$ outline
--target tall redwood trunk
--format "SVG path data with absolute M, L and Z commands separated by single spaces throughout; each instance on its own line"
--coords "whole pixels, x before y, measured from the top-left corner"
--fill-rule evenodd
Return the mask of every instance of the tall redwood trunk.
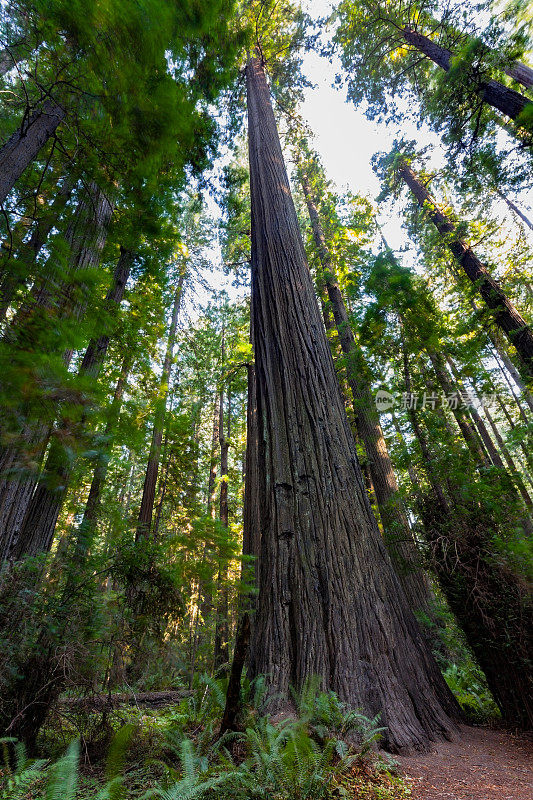
M 8 557 L 21 529 L 37 482 L 42 461 L 49 439 L 56 406 L 46 409 L 42 419 L 36 420 L 30 415 L 19 434 L 16 443 L 4 448 L 0 454 L 0 555 L 4 558 Z M 87 298 L 85 291 L 74 293 L 68 282 L 58 283 L 57 279 L 46 274 L 34 286 L 29 296 L 19 309 L 4 336 L 12 348 L 11 353 L 13 360 L 21 360 L 23 367 L 27 367 L 30 353 L 38 351 L 40 332 L 53 326 L 55 317 L 64 318 L 72 314 L 79 315 Z M 113 208 L 104 193 L 94 183 L 90 188 L 90 193 L 81 199 L 65 236 L 69 249 L 68 276 L 74 280 L 77 271 L 95 268 L 99 263 Z M 62 357 L 67 365 L 72 353 L 70 348 Z M 49 265 L 50 275 L 54 274 L 54 265 Z M 39 383 L 41 376 L 35 375 L 34 380 Z M 22 405 L 22 417 L 26 411 Z
M 505 74 L 522 84 L 526 88 L 533 88 L 533 69 L 530 67 L 520 62 L 515 62 L 505 69 Z
M 493 79 L 480 80 L 475 87 L 476 92 L 481 96 L 484 101 L 515 121 L 528 105 L 532 104 L 531 100 L 526 96 Z M 450 51 L 442 47 L 432 40 L 417 31 L 404 26 L 402 33 L 406 42 L 424 54 L 445 71 L 450 71 L 450 61 L 453 55 Z
M 55 132 L 58 126 L 65 117 L 65 111 L 61 106 L 51 99 L 47 99 L 42 106 L 23 119 L 20 126 L 0 149 L 0 205 L 4 202 L 8 194 L 25 170 L 34 160 L 42 148 Z
M 469 280 L 473 283 L 484 302 L 494 313 L 494 319 L 519 354 L 529 374 L 533 377 L 533 332 L 518 312 L 489 272 L 486 266 L 480 261 L 467 243 L 459 236 L 455 227 L 441 210 L 422 182 L 408 164 L 402 163 L 397 172 L 411 190 L 419 205 L 424 210 L 443 238 L 455 258 L 462 267 Z
M 141 502 L 137 525 L 136 536 L 137 541 L 150 534 L 160 460 L 169 384 L 173 360 L 174 348 L 183 289 L 185 274 L 183 271 L 179 277 L 174 297 L 171 319 L 164 362 L 160 380 L 159 394 L 156 403 L 150 451 L 146 469 Z
M 86 416 L 79 401 L 73 403 L 78 415 L 61 417 L 55 431 L 45 465 L 34 493 L 28 506 L 18 538 L 13 549 L 14 559 L 50 550 L 55 529 L 75 464 L 72 454 L 83 439 Z M 122 250 L 113 278 L 113 284 L 106 297 L 106 302 L 109 310 L 116 313 L 122 300 L 134 257 L 130 251 Z M 80 366 L 80 373 L 96 381 L 107 352 L 110 339 L 110 331 L 104 331 L 99 337 L 90 342 Z
M 250 670 L 252 675 L 265 674 L 270 691 L 286 698 L 291 684 L 300 687 L 307 678 L 318 674 L 324 688 L 335 690 L 341 700 L 371 716 L 380 713 L 389 749 L 428 748 L 430 740 L 451 733 L 456 706 L 426 645 L 395 574 L 365 492 L 363 480 L 304 251 L 262 63 L 254 57 L 246 64 L 252 220 L 252 304 L 258 428 L 258 497 L 261 545 L 258 605 L 254 625 Z
M 335 276 L 334 268 L 308 177 L 301 168 L 299 174 L 306 201 L 315 244 L 322 269 L 321 279 L 325 285 L 330 302 L 341 347 L 346 357 L 347 380 L 353 396 L 355 421 L 357 432 L 366 452 L 371 482 L 378 506 L 388 548 L 412 611 L 428 611 L 431 604 L 431 591 L 427 576 L 420 565 L 420 556 L 398 494 L 398 486 L 370 386 L 364 372 L 365 367 L 351 328 L 343 297 Z

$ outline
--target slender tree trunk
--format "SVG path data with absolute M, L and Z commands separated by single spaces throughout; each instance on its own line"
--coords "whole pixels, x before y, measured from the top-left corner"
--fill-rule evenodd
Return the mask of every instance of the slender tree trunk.
M 531 411 L 533 411 L 533 397 L 527 388 L 519 372 L 506 351 L 504 346 L 495 333 L 488 325 L 484 329 L 488 339 L 489 348 L 493 350 L 494 357 L 502 374 L 512 393 L 520 409 L 520 404 L 509 380 L 509 374 L 518 388 Z M 473 298 L 470 298 L 470 305 L 475 313 L 479 314 L 480 309 Z M 500 362 L 500 358 L 503 363 L 504 367 Z
M 241 600 L 241 607 L 243 611 L 252 611 L 255 607 L 256 593 L 259 587 L 259 576 L 258 561 L 261 550 L 261 535 L 259 513 L 259 501 L 257 493 L 259 484 L 258 460 L 259 444 L 259 435 L 257 413 L 255 362 L 251 362 L 247 367 L 246 443 L 243 518 L 243 554 L 247 560 L 243 560 L 241 575 L 243 584 L 251 589 Z M 253 347 L 253 298 L 250 296 L 250 341 Z
M 460 394 L 455 392 L 444 362 L 443 356 L 435 351 L 427 350 L 428 354 L 439 383 L 444 393 L 447 397 L 451 397 L 455 394 L 457 394 L 458 404 L 452 403 L 452 412 L 466 444 L 475 462 L 479 466 L 489 466 L 489 461 L 488 456 L 485 452 L 478 436 L 469 421 L 465 412 L 460 406 L 461 398 Z
M 526 96 L 493 79 L 480 80 L 474 87 L 477 94 L 487 103 L 512 119 L 517 120 L 524 110 L 532 101 Z M 453 55 L 450 51 L 440 46 L 435 42 L 422 34 L 407 27 L 403 27 L 402 33 L 406 42 L 424 54 L 445 71 L 450 71 L 450 61 Z
M 215 670 L 228 663 L 229 659 L 229 603 L 227 583 L 228 577 L 228 567 L 226 558 L 222 552 L 217 580 L 218 588 L 218 595 L 216 621 L 214 655 L 214 664 Z M 229 533 L 228 477 L 228 464 L 229 440 L 231 427 L 231 399 L 228 387 L 227 397 L 228 401 L 227 426 L 227 437 L 224 431 L 224 389 L 220 390 L 219 413 L 220 472 L 221 476 L 219 507 L 219 518 L 221 523 Z M 223 369 L 225 362 L 225 352 L 224 329 L 222 335 L 221 362 Z
M 516 424 L 504 402 L 499 395 L 496 395 L 497 402 L 502 412 L 508 423 L 511 430 L 515 429 Z M 533 460 L 528 445 L 521 439 L 519 439 L 519 445 L 524 455 L 526 463 L 529 469 L 533 469 Z M 528 478 L 531 484 L 531 477 Z
M 473 403 L 470 403 L 468 407 L 469 413 L 473 420 L 475 427 L 479 434 L 491 463 L 505 473 L 506 469 L 503 460 L 488 431 L 482 418 Z M 529 515 L 533 507 L 532 501 L 520 476 L 512 464 L 510 475 L 514 484 L 513 489 L 508 488 L 507 491 L 512 491 L 516 488 L 521 496 L 525 506 L 525 512 L 521 521 L 525 534 L 529 537 L 533 532 L 533 528 L 531 519 Z M 448 355 L 447 360 L 458 387 L 459 396 L 464 395 L 464 390 L 461 378 L 459 372 L 452 359 Z M 502 501 L 504 494 L 502 490 Z
M 136 533 L 136 540 L 149 536 L 151 528 L 163 434 L 167 398 L 172 366 L 176 333 L 185 277 L 186 273 L 182 272 L 179 277 L 174 299 L 166 352 L 160 382 L 159 394 L 156 405 L 150 451 L 146 471 Z
M 409 477 L 409 479 L 415 492 L 419 492 L 420 486 L 420 478 L 412 462 L 408 462 L 407 466 L 407 470 Z M 397 417 L 395 413 L 391 412 L 392 419 L 394 428 L 396 432 L 396 437 L 401 446 L 407 451 L 407 445 Z
M 434 199 L 409 166 L 403 163 L 397 172 L 411 190 L 419 205 L 425 211 L 443 238 L 455 258 L 459 263 L 485 303 L 494 313 L 495 321 L 518 352 L 530 376 L 533 376 L 533 332 L 492 277 L 486 267 L 476 256 L 470 247 L 459 236 L 455 227 L 439 209 Z
M 522 395 L 531 412 L 533 412 L 533 397 L 526 386 L 515 366 L 505 351 L 492 336 L 489 336 L 493 345 L 496 359 L 504 377 L 510 388 L 514 398 L 521 413 L 522 418 L 527 422 L 527 417 L 522 409 L 519 401 L 506 375 L 505 370 L 509 373 Z M 505 368 L 503 368 L 499 361 L 500 357 Z
M 0 77 L 2 77 L 16 65 L 18 61 L 28 57 L 31 52 L 36 49 L 36 44 L 30 46 L 22 39 L 20 40 L 9 44 L 0 49 Z
M 487 678 L 488 684 L 505 720 L 527 728 L 533 722 L 532 677 L 529 654 L 531 647 L 531 610 L 524 582 L 494 556 L 492 511 L 488 513 L 476 503 L 470 504 L 453 478 L 448 480 L 449 500 L 444 494 L 440 485 L 438 472 L 413 405 L 409 409 L 409 417 L 422 455 L 433 494 L 421 502 L 421 513 L 428 542 L 433 547 L 433 567 L 448 603 L 465 633 L 467 640 Z M 404 371 L 406 390 L 412 392 L 407 350 L 403 344 Z
M 216 517 L 216 482 L 218 466 L 217 465 L 217 449 L 219 445 L 220 404 L 220 393 L 216 391 L 213 409 L 212 438 L 210 456 L 210 465 L 208 481 L 207 504 L 208 512 L 213 522 Z
M 14 550 L 15 559 L 49 550 L 51 546 L 56 525 L 66 494 L 75 463 L 70 451 L 77 448 L 83 437 L 86 414 L 79 409 L 79 401 L 73 405 L 78 407 L 81 419 L 73 424 L 71 417 L 62 417 L 57 427 L 43 471 L 28 507 Z M 116 313 L 122 300 L 134 257 L 131 252 L 122 249 L 115 271 L 112 286 L 106 297 L 107 307 Z M 91 341 L 80 366 L 80 374 L 96 380 L 107 351 L 110 339 L 109 331 L 105 331 L 98 338 Z
M 533 222 L 517 207 L 515 203 L 508 198 L 503 192 L 496 188 L 495 191 L 498 196 L 503 199 L 506 204 L 511 211 L 522 220 L 523 223 L 531 230 L 533 230 Z
M 483 409 L 498 445 L 502 453 L 509 470 L 515 481 L 526 505 L 529 510 L 533 510 L 533 502 L 520 474 L 497 426 L 488 408 L 484 405 Z
M 42 106 L 24 118 L 21 124 L 0 150 L 0 205 L 4 203 L 7 196 L 25 170 L 34 160 L 41 149 L 54 134 L 59 125 L 65 117 L 65 110 L 52 99 L 46 99 Z
M 216 520 L 216 489 L 217 467 L 217 451 L 219 443 L 220 393 L 216 390 L 213 405 L 211 448 L 210 452 L 209 471 L 207 493 L 207 511 L 212 521 Z M 191 658 L 189 688 L 192 688 L 193 684 L 197 651 L 198 651 L 200 618 L 206 623 L 212 607 L 212 594 L 210 588 L 206 587 L 204 583 L 200 580 L 198 590 L 198 610 L 194 621 L 193 642 L 191 650 Z M 204 563 L 208 549 L 207 541 L 204 546 L 203 557 Z
M 124 358 L 112 401 L 103 435 L 103 442 L 102 451 L 99 455 L 93 476 L 83 518 L 80 527 L 89 528 L 94 528 L 98 519 L 100 509 L 101 497 L 107 474 L 110 453 L 112 446 L 113 433 L 119 418 L 122 401 L 133 359 L 129 351 Z
M 315 244 L 323 272 L 322 276 L 329 298 L 341 347 L 346 357 L 347 378 L 353 397 L 356 429 L 367 456 L 371 482 L 378 506 L 388 548 L 409 603 L 413 611 L 427 611 L 431 604 L 431 593 L 428 579 L 420 565 L 420 557 L 398 494 L 398 486 L 370 386 L 365 375 L 365 368 L 351 328 L 343 297 L 334 274 L 334 268 L 308 178 L 304 170 L 300 169 L 299 174 L 308 210 Z
M 434 467 L 434 460 L 429 447 L 428 443 L 420 425 L 414 404 L 408 404 L 408 416 L 416 438 L 418 442 L 429 482 L 433 491 L 437 505 L 443 513 L 448 514 L 450 509 L 438 476 Z M 402 343 L 403 362 L 404 380 L 407 396 L 412 396 L 412 386 L 408 354 L 405 343 Z
M 247 431 L 245 473 L 245 493 L 243 529 L 243 554 L 251 559 L 249 563 L 243 563 L 243 582 L 252 584 L 258 590 L 259 584 L 258 560 L 261 550 L 261 535 L 260 531 L 259 506 L 257 495 L 257 489 L 259 484 L 258 463 L 258 451 L 259 447 L 256 390 L 255 365 L 251 363 L 248 367 Z M 255 604 L 255 598 L 253 594 L 246 599 L 248 604 L 252 609 Z
M 259 438 L 259 486 L 257 492 L 261 525 L 261 546 L 258 607 L 253 632 L 250 675 L 266 674 L 269 690 L 286 698 L 291 684 L 300 687 L 311 675 L 320 675 L 323 688 L 335 690 L 341 700 L 371 716 L 380 713 L 389 749 L 427 748 L 430 740 L 451 733 L 455 704 L 426 645 L 395 574 L 370 507 L 304 251 L 262 63 L 255 57 L 246 64 L 252 218 L 252 302 Z
M 241 678 L 248 650 L 250 637 L 250 621 L 249 614 L 245 612 L 240 621 L 237 631 L 235 647 L 229 680 L 225 707 L 221 723 L 219 734 L 221 736 L 226 732 L 232 730 L 237 730 L 237 718 L 241 708 Z

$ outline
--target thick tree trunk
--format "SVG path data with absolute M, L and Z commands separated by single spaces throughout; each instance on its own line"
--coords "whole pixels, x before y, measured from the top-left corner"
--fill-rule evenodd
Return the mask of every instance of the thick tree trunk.
M 28 116 L 25 116 L 21 125 L 12 135 L 0 150 L 0 205 L 4 203 L 7 196 L 25 170 L 34 160 L 41 149 L 55 132 L 58 126 L 65 117 L 65 110 L 51 99 L 47 99 L 41 107 Z
M 495 321 L 518 352 L 530 376 L 533 376 L 533 332 L 509 300 L 498 284 L 492 277 L 486 267 L 476 256 L 468 244 L 458 236 L 456 228 L 440 210 L 425 186 L 417 177 L 409 165 L 403 163 L 397 172 L 411 190 L 419 205 L 427 214 L 443 238 L 455 258 L 461 266 L 485 303 L 494 313 Z
M 19 434 L 17 444 L 4 449 L 0 463 L 0 551 L 6 559 L 11 555 L 18 538 L 37 482 L 43 457 L 52 431 L 55 406 L 40 420 L 28 419 Z M 41 330 L 47 329 L 55 315 L 62 317 L 80 311 L 84 296 L 75 298 L 68 284 L 58 285 L 54 278 L 43 277 L 33 289 L 31 295 L 18 311 L 12 323 L 5 333 L 5 338 L 12 346 L 12 359 L 21 359 L 25 369 L 28 362 L 29 354 L 39 347 L 38 338 Z M 81 200 L 65 236 L 69 249 L 69 275 L 74 276 L 78 270 L 95 268 L 99 262 L 113 208 L 106 197 L 93 183 L 91 187 L 91 195 Z M 63 356 L 67 363 L 72 353 L 71 349 Z
M 335 277 L 333 265 L 308 178 L 304 170 L 300 168 L 299 173 L 310 219 L 315 244 L 323 272 L 321 278 L 327 290 L 341 347 L 346 357 L 347 380 L 353 396 L 355 421 L 358 436 L 362 442 L 367 456 L 371 482 L 378 506 L 388 548 L 412 611 L 428 611 L 431 604 L 431 593 L 428 579 L 420 565 L 420 557 L 398 494 L 398 486 L 370 386 L 364 373 L 365 368 L 351 328 L 343 297 Z
M 178 320 L 181 303 L 185 273 L 181 273 L 179 277 L 174 298 L 166 352 L 161 376 L 159 394 L 156 405 L 150 451 L 146 471 L 136 533 L 136 541 L 149 535 L 151 529 L 160 459 L 167 400 L 171 373 Z
M 526 96 L 493 79 L 479 81 L 474 88 L 484 101 L 515 121 L 532 101 Z M 422 34 L 407 27 L 403 27 L 402 33 L 406 42 L 424 54 L 445 71 L 449 71 L 451 59 L 454 55 L 450 51 L 440 46 L 435 42 Z
M 530 67 L 520 62 L 516 62 L 505 69 L 505 74 L 524 86 L 526 88 L 533 88 L 533 69 Z
M 45 465 L 34 493 L 29 504 L 14 550 L 15 559 L 49 550 L 52 544 L 54 532 L 75 464 L 71 449 L 75 449 L 83 438 L 86 416 L 77 402 L 78 409 L 81 419 L 73 423 L 71 417 L 62 417 L 56 429 Z M 114 273 L 113 284 L 106 297 L 107 307 L 116 314 L 123 297 L 134 257 L 130 251 L 122 250 Z M 90 343 L 80 366 L 80 373 L 96 381 L 100 369 L 106 355 L 110 338 L 110 332 L 106 331 Z
M 291 684 L 300 687 L 311 675 L 319 675 L 324 688 L 336 691 L 340 699 L 370 716 L 380 713 L 388 748 L 395 750 L 428 747 L 430 740 L 450 734 L 454 727 L 449 717 L 457 708 L 422 637 L 397 578 L 369 504 L 304 251 L 262 63 L 253 57 L 246 66 L 247 81 L 252 221 L 252 302 L 259 434 L 259 500 L 261 546 L 258 607 L 253 632 L 250 671 L 252 675 L 264 674 L 271 692 L 286 698 Z

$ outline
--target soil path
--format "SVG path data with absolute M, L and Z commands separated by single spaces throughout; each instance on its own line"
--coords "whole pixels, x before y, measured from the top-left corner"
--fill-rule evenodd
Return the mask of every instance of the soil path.
M 512 735 L 508 731 L 461 726 L 461 738 L 453 742 L 436 743 L 432 752 L 420 755 L 397 757 L 402 771 L 410 780 L 413 790 L 413 800 L 533 800 L 533 743 L 529 740 Z

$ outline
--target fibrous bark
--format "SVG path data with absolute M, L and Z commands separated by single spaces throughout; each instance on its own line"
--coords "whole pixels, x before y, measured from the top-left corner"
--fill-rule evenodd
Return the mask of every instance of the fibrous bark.
M 37 482 L 43 457 L 52 429 L 52 422 L 56 411 L 55 405 L 47 419 L 28 418 L 18 436 L 17 443 L 4 448 L 0 458 L 0 553 L 5 559 L 12 555 Z M 42 330 L 48 330 L 55 316 L 62 318 L 72 315 L 81 316 L 87 298 L 85 291 L 75 294 L 68 282 L 59 283 L 53 274 L 53 264 L 50 268 L 52 277 L 46 274 L 36 283 L 27 299 L 19 309 L 4 336 L 10 346 L 13 359 L 21 358 L 23 365 L 27 363 L 28 355 L 39 347 L 39 337 Z M 92 183 L 89 194 L 81 199 L 65 236 L 69 249 L 68 275 L 74 279 L 78 270 L 95 268 L 99 262 L 112 212 L 112 207 L 107 197 L 96 185 Z M 70 347 L 62 356 L 67 366 L 73 352 Z M 23 409 L 22 417 L 27 412 Z
M 334 268 L 308 177 L 304 169 L 300 167 L 299 174 L 306 201 L 315 244 L 322 269 L 321 279 L 324 283 L 331 305 L 340 343 L 346 359 L 347 378 L 353 397 L 356 429 L 367 456 L 371 482 L 378 506 L 388 548 L 409 603 L 413 611 L 428 611 L 431 604 L 431 592 L 428 579 L 421 567 L 419 554 L 398 494 L 398 486 L 370 386 L 364 372 L 361 356 L 353 334 L 342 294 L 334 273 Z
M 0 204 L 2 204 L 20 176 L 36 157 L 41 149 L 55 132 L 59 125 L 65 117 L 65 110 L 52 99 L 47 99 L 41 106 L 27 117 L 25 116 L 21 124 L 0 150 Z
M 45 465 L 25 515 L 23 524 L 13 550 L 15 560 L 25 555 L 35 555 L 40 552 L 47 552 L 51 546 L 56 525 L 68 487 L 75 463 L 70 444 L 74 443 L 74 448 L 78 446 L 83 437 L 83 431 L 86 415 L 79 402 L 73 404 L 79 415 L 79 420 L 74 416 L 62 417 L 56 427 Z M 113 284 L 106 298 L 108 309 L 116 312 L 122 300 L 133 261 L 133 253 L 122 249 L 113 278 Z M 107 351 L 110 339 L 110 331 L 105 331 L 98 338 L 91 341 L 86 351 L 80 367 L 80 374 L 96 380 Z M 71 416 L 74 409 L 70 408 Z
M 529 104 L 533 103 L 529 98 L 497 81 L 491 78 L 484 80 L 480 80 L 475 87 L 476 92 L 481 96 L 483 100 L 515 121 Z M 437 42 L 410 28 L 404 27 L 401 31 L 406 42 L 428 57 L 436 64 L 444 70 L 449 72 L 451 59 L 453 55 L 449 50 L 440 46 Z
M 257 396 L 259 486 L 257 492 L 260 525 L 259 594 L 252 641 L 250 670 L 252 675 L 265 674 L 269 690 L 286 698 L 291 684 L 300 687 L 311 675 L 319 675 L 324 688 L 336 691 L 340 699 L 372 716 L 380 712 L 389 749 L 427 748 L 430 740 L 451 733 L 455 704 L 426 645 L 395 574 L 365 492 L 364 485 L 304 251 L 262 63 L 256 56 L 246 64 L 252 218 L 252 304 Z

